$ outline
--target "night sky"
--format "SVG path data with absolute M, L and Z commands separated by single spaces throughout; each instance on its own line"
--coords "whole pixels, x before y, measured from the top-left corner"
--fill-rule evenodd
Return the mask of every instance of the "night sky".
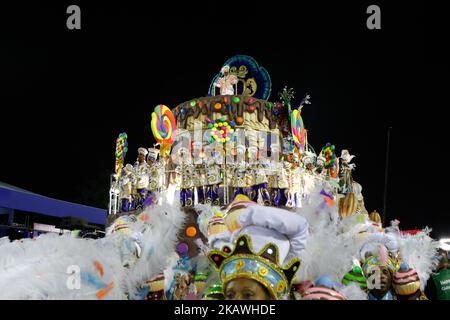
M 51 197 L 106 208 L 110 176 L 114 168 L 115 139 L 120 132 L 127 131 L 129 139 L 128 162 L 134 163 L 138 146 L 150 147 L 153 143 L 150 127 L 150 115 L 156 105 L 162 103 L 174 108 L 178 103 L 206 95 L 212 79 L 226 60 L 236 54 L 250 55 L 269 71 L 273 85 L 271 101 L 278 101 L 278 92 L 286 85 L 296 91 L 296 104 L 309 92 L 312 104 L 305 107 L 302 113 L 310 142 L 317 151 L 328 142 L 335 144 L 338 151 L 345 149 L 356 155 L 354 179 L 362 185 L 367 209 L 382 211 L 387 128 L 392 125 L 387 213 L 388 220 L 399 218 L 403 229 L 431 226 L 436 237 L 450 236 L 449 197 L 445 182 L 449 181 L 447 131 L 449 126 L 444 111 L 448 105 L 448 81 L 440 80 L 449 74 L 448 57 L 446 61 L 432 44 L 442 41 L 424 20 L 422 6 L 411 4 L 396 8 L 382 5 L 382 30 L 367 30 L 367 4 L 322 4 L 317 7 L 284 5 L 251 7 L 233 2 L 225 9 L 213 4 L 202 5 L 165 3 L 156 7 L 105 3 L 96 5 L 75 1 L 54 6 L 39 4 L 1 8 L 0 76 L 4 80 L 0 87 L 1 133 L 0 181 Z M 68 30 L 66 9 L 69 4 L 79 4 L 82 12 L 81 30 Z

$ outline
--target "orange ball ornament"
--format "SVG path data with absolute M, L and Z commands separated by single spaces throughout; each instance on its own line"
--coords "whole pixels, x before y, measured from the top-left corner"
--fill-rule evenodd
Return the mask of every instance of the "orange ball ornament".
M 214 106 L 214 107 L 216 110 L 220 110 L 222 107 L 223 106 L 219 103 L 216 103 Z
M 236 123 L 239 125 L 243 124 L 244 120 L 242 117 L 236 117 Z
M 185 232 L 188 237 L 192 237 L 191 238 L 196 236 L 197 234 L 197 229 L 193 226 L 189 226 L 191 227 L 186 228 L 186 231 Z

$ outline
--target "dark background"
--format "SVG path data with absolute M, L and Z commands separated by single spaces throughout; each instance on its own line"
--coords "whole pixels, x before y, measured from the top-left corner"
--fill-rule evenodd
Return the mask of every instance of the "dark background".
M 128 162 L 134 163 L 138 146 L 151 147 L 153 142 L 150 127 L 150 115 L 156 105 L 162 103 L 172 107 L 189 99 L 206 95 L 211 80 L 228 58 L 236 54 L 249 54 L 270 72 L 273 85 L 271 101 L 278 100 L 277 92 L 287 85 L 297 92 L 297 104 L 306 92 L 312 95 L 312 104 L 305 107 L 303 113 L 309 141 L 317 151 L 328 142 L 335 144 L 339 154 L 344 148 L 356 155 L 357 168 L 354 178 L 362 185 L 367 209 L 382 211 L 387 128 L 392 125 L 387 210 L 387 219 L 399 218 L 403 229 L 432 226 L 435 237 L 450 236 L 449 198 L 445 182 L 449 181 L 447 142 L 449 124 L 445 112 L 448 107 L 448 61 L 440 46 L 447 38 L 439 36 L 437 19 L 425 20 L 426 13 L 440 11 L 440 7 L 426 8 L 421 3 L 405 2 L 396 6 L 374 2 L 319 2 L 314 6 L 277 2 L 271 5 L 261 2 L 244 4 L 240 2 L 195 4 L 167 2 L 144 6 L 123 1 L 119 3 L 74 1 L 52 5 L 44 3 L 3 6 L 0 11 L 0 78 L 0 130 L 2 141 L 0 152 L 0 180 L 43 195 L 99 207 L 106 207 L 110 176 L 114 167 L 115 139 L 120 132 L 127 131 L 129 139 Z M 381 8 L 382 30 L 366 29 L 366 9 L 369 4 L 378 4 Z M 68 30 L 66 9 L 71 3 L 81 6 L 81 30 Z

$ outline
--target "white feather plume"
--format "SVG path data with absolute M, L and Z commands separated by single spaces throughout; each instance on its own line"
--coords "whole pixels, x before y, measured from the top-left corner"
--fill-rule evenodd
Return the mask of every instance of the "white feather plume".
M 340 282 L 342 278 L 352 267 L 352 259 L 357 251 L 357 247 L 351 238 L 347 238 L 338 232 L 340 230 L 336 203 L 332 206 L 324 205 L 324 196 L 320 194 L 321 189 L 316 189 L 311 196 L 310 204 L 297 210 L 297 214 L 301 215 L 307 220 L 310 225 L 310 233 L 304 250 L 301 255 L 301 265 L 296 276 L 298 282 L 308 280 L 313 281 L 323 275 L 328 275 L 334 282 Z
M 176 249 L 176 244 L 178 240 L 178 234 L 180 230 L 184 225 L 187 216 L 180 210 L 179 205 L 164 203 L 163 204 L 147 208 L 144 213 L 150 215 L 150 227 L 148 231 L 143 234 L 142 239 L 143 247 L 141 256 L 131 268 L 126 279 L 126 287 L 131 297 L 137 293 L 137 289 L 140 284 L 144 283 L 149 279 L 164 271 L 170 262 L 168 258 L 172 257 Z
M 105 297 L 111 299 L 122 299 L 124 295 L 120 287 L 121 279 L 123 275 L 121 261 L 120 252 L 117 246 L 107 239 L 98 240 L 74 238 L 68 235 L 61 236 L 50 234 L 45 234 L 33 240 L 29 239 L 5 243 L 0 248 L 0 287 L 9 289 L 0 291 L 0 299 L 97 299 L 96 294 L 100 288 L 88 281 L 82 281 L 79 289 L 68 286 L 71 276 L 68 272 L 71 266 L 79 268 L 81 280 L 88 278 L 98 283 L 113 284 L 113 287 Z M 103 276 L 94 264 L 95 260 L 101 264 Z
M 439 242 L 432 239 L 429 235 L 430 231 L 429 229 L 425 229 L 424 231 L 414 235 L 407 234 L 403 234 L 398 237 L 399 248 L 400 252 L 400 258 L 407 263 L 411 268 L 415 269 L 420 279 L 421 289 L 423 291 L 433 269 L 434 265 L 433 258 L 436 254 L 439 246 Z
M 339 290 L 339 292 L 346 296 L 347 300 L 368 300 L 368 298 L 367 293 L 363 290 L 361 288 L 358 284 L 354 283 L 350 283 Z

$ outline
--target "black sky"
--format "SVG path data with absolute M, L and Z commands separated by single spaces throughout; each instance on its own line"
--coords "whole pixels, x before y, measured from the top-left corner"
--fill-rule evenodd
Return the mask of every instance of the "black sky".
M 129 137 L 128 162 L 134 161 L 138 146 L 151 147 L 150 115 L 155 105 L 162 103 L 172 107 L 189 99 L 206 95 L 211 80 L 226 59 L 236 54 L 251 55 L 270 72 L 273 85 L 271 100 L 278 100 L 277 92 L 287 85 L 297 91 L 297 103 L 306 92 L 312 95 L 312 104 L 304 108 L 303 115 L 310 142 L 317 151 L 327 142 L 335 144 L 338 150 L 345 148 L 357 156 L 355 179 L 362 184 L 368 210 L 382 209 L 387 127 L 392 126 L 387 219 L 398 218 L 405 229 L 431 225 L 439 236 L 450 235 L 450 216 L 445 182 L 449 181 L 447 152 L 448 122 L 443 110 L 448 106 L 448 84 L 439 77 L 449 73 L 448 60 L 440 59 L 442 52 L 436 54 L 429 37 L 441 41 L 423 18 L 425 8 L 416 4 L 394 6 L 382 5 L 382 30 L 371 31 L 366 28 L 367 4 L 322 3 L 316 7 L 288 4 L 273 6 L 235 3 L 226 10 L 210 2 L 206 5 L 166 3 L 147 7 L 128 4 L 78 2 L 82 12 L 82 30 L 72 32 L 66 28 L 66 8 L 77 1 L 53 6 L 41 3 L 1 9 L 1 76 L 4 80 L 0 90 L 1 130 L 2 138 L 0 180 L 48 196 L 95 206 L 106 206 L 109 176 L 113 169 L 115 140 L 119 132 L 126 131 Z

